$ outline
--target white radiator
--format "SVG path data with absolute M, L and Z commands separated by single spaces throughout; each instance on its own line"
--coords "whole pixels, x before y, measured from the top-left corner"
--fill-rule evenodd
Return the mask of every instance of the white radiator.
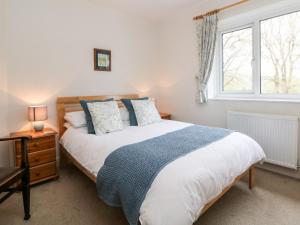
M 235 130 L 240 132 L 246 134 L 251 137 L 259 143 L 265 152 L 267 156 L 267 162 L 290 168 L 297 169 L 298 153 L 298 117 L 294 116 L 287 116 L 273 115 L 237 112 L 228 112 L 227 119 L 227 124 L 229 129 Z

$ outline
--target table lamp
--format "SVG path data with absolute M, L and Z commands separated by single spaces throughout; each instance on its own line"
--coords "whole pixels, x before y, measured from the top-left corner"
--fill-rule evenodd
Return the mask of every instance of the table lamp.
M 33 122 L 34 131 L 39 132 L 43 131 L 44 127 L 44 125 L 43 121 L 47 120 L 48 118 L 47 106 L 43 105 L 39 105 L 41 106 L 29 106 L 28 109 L 28 120 L 32 122 Z

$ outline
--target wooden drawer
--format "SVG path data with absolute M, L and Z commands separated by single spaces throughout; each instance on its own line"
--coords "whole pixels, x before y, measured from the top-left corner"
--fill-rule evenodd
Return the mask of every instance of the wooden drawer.
M 51 177 L 56 175 L 56 162 L 52 162 L 50 163 L 49 163 L 33 167 L 34 168 L 30 168 L 30 182 L 32 183 L 36 181 L 44 179 L 48 177 Z
M 52 149 L 50 149 L 37 152 L 31 153 L 28 155 L 29 159 L 28 157 L 29 162 L 29 166 L 32 167 L 42 164 L 52 162 L 56 160 L 56 149 L 54 148 Z M 18 155 L 16 158 L 16 166 L 21 166 L 21 155 Z
M 48 149 L 55 148 L 55 136 L 53 135 L 51 136 L 50 136 L 39 138 L 34 139 L 28 142 L 28 152 L 30 153 L 38 151 L 40 151 Z M 16 154 L 19 155 L 21 154 L 21 143 L 20 141 L 16 141 L 15 145 L 16 150 Z

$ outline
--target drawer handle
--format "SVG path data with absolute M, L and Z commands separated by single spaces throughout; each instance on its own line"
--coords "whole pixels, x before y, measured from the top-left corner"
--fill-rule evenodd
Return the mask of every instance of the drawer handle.
M 37 158 L 36 157 L 35 162 L 39 162 L 39 158 Z
M 38 147 L 39 145 L 39 143 L 34 143 L 34 147 Z
M 40 176 L 40 173 L 38 172 L 34 174 L 37 176 Z

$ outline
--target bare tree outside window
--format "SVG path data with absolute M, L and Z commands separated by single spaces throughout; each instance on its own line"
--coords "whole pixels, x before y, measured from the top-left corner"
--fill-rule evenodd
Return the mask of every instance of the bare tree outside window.
M 261 24 L 261 92 L 267 94 L 300 94 L 300 12 L 299 12 L 289 14 L 262 21 Z
M 223 34 L 223 82 L 223 92 L 248 92 L 253 89 L 252 74 L 252 60 L 253 56 L 252 54 L 253 50 L 252 41 L 252 28 L 243 29 Z

